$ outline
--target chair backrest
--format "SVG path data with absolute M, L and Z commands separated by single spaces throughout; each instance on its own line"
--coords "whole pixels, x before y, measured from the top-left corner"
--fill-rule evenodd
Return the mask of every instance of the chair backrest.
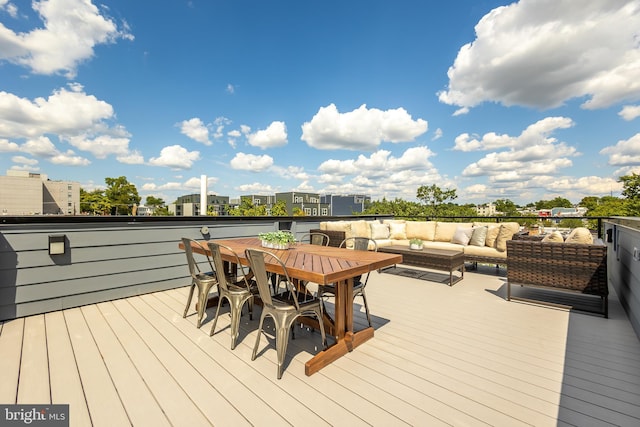
M 221 248 L 231 253 L 235 260 L 231 263 L 237 266 L 241 266 L 240 260 L 236 252 L 228 246 L 219 244 L 214 242 L 208 242 L 208 246 L 212 256 L 214 267 L 214 271 L 218 280 L 219 284 L 223 289 L 228 290 L 228 283 L 224 268 L 224 264 L 221 253 Z M 250 288 L 245 275 L 242 275 L 246 286 L 248 290 Z
M 377 244 L 375 240 L 365 237 L 351 237 L 344 239 L 340 245 L 341 248 L 349 247 L 352 246 L 354 250 L 358 250 L 363 251 L 372 250 L 377 252 Z
M 328 235 L 324 233 L 316 232 L 311 233 L 307 233 L 302 235 L 300 239 L 301 242 L 305 242 L 308 241 L 311 245 L 327 246 L 329 245 L 330 239 Z
M 278 271 L 278 275 L 285 278 L 288 289 L 292 295 L 292 299 L 297 310 L 299 310 L 299 305 L 296 293 L 285 265 L 276 255 L 268 251 L 249 248 L 245 250 L 245 255 L 248 260 L 257 283 L 260 296 L 263 303 L 270 308 L 274 308 L 273 300 L 271 294 L 271 288 L 269 282 L 269 276 L 267 273 L 265 259 L 269 259 L 270 263 L 274 261 L 280 265 L 282 272 Z
M 202 253 L 206 258 L 209 265 L 212 270 L 213 268 L 210 257 L 207 254 L 206 249 L 198 241 L 188 238 L 182 238 L 182 239 L 190 273 L 193 279 L 197 279 L 202 273 L 200 269 L 199 264 L 194 257 L 193 246 L 199 247 L 202 249 Z

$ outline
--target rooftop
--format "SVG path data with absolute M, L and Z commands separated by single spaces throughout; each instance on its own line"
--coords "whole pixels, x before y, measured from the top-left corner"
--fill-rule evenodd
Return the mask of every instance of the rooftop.
M 259 317 L 243 316 L 238 347 L 231 351 L 228 314 L 220 318 L 216 335 L 209 337 L 210 321 L 215 309 L 209 309 L 202 329 L 196 329 L 194 310 L 186 319 L 182 318 L 188 287 L 17 319 L 0 323 L 0 360 L 4 361 L 0 393 L 1 403 L 70 403 L 71 425 L 299 425 L 500 425 L 504 426 L 611 425 L 640 425 L 640 343 L 612 289 L 609 319 L 573 311 L 505 300 L 506 282 L 503 272 L 487 266 L 479 272 L 467 271 L 463 280 L 451 288 L 442 283 L 386 273 L 372 273 L 367 289 L 376 337 L 309 378 L 304 373 L 304 364 L 320 343 L 320 334 L 297 328 L 295 340 L 290 340 L 283 378 L 277 381 L 274 339 L 262 340 L 257 360 L 250 361 Z M 366 321 L 360 299 L 356 299 L 356 322 L 364 327 Z

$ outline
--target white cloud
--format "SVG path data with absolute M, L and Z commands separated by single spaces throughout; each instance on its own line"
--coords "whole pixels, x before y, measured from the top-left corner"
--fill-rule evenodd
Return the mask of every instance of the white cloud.
M 560 169 L 572 166 L 572 161 L 568 158 L 579 155 L 576 149 L 563 142 L 559 142 L 555 137 L 551 136 L 556 130 L 570 128 L 574 124 L 572 120 L 564 117 L 548 117 L 529 126 L 518 136 L 514 137 L 506 134 L 500 135 L 493 132 L 487 133 L 480 139 L 473 137 L 466 133 L 459 135 L 455 140 L 455 150 L 466 151 L 489 150 L 505 150 L 493 152 L 467 166 L 461 174 L 466 177 L 490 176 L 493 182 L 514 182 L 532 177 L 537 174 L 546 175 L 556 175 Z
M 36 165 L 38 164 L 38 160 L 21 156 L 14 156 L 10 159 L 15 163 L 21 163 L 29 165 Z
M 0 0 L 0 10 L 5 10 L 12 18 L 16 18 L 18 14 L 18 10 L 16 6 L 12 3 L 11 3 L 7 0 Z
M 438 140 L 438 139 L 442 138 L 443 134 L 443 130 L 441 128 L 437 128 L 434 133 L 433 138 L 432 136 L 432 141 Z
M 185 188 L 198 189 L 198 191 L 201 187 L 201 178 L 199 177 L 192 177 L 187 180 L 184 185 Z M 214 177 L 207 177 L 207 187 L 209 192 L 210 192 L 210 188 L 218 182 L 218 178 Z
M 640 166 L 640 133 L 638 133 L 627 140 L 621 140 L 614 146 L 609 146 L 602 149 L 599 154 L 609 155 L 608 164 L 614 166 Z
M 246 184 L 236 187 L 236 191 L 237 190 L 243 193 L 256 194 L 271 195 L 279 190 L 270 185 L 263 183 L 255 182 L 251 184 Z
M 129 151 L 125 154 L 116 156 L 116 160 L 120 162 L 126 164 L 144 164 L 144 158 L 139 151 L 135 150 L 133 151 Z
M 226 91 L 231 94 L 233 94 L 235 93 L 235 89 L 234 85 L 230 84 L 227 84 Z
M 39 74 L 65 73 L 68 78 L 74 78 L 78 65 L 93 56 L 95 45 L 113 43 L 121 38 L 132 40 L 133 36 L 129 33 L 126 23 L 120 28 L 110 19 L 102 15 L 94 4 L 86 0 L 42 0 L 32 2 L 33 9 L 39 14 L 44 26 L 30 31 L 17 33 L 0 23 L 0 60 L 4 60 L 30 68 L 32 72 Z M 10 14 L 12 9 L 8 7 Z
M 129 155 L 129 137 L 114 137 L 110 135 L 100 135 L 92 139 L 88 138 L 85 134 L 81 136 L 73 137 L 69 137 L 69 142 L 75 147 L 81 150 L 91 152 L 97 159 L 104 159 L 109 155 L 115 154 L 116 155 L 125 157 Z
M 266 129 L 258 131 L 252 134 L 250 132 L 247 136 L 249 144 L 263 149 L 287 145 L 287 131 L 285 123 L 281 121 L 274 121 Z
M 74 83 L 67 88 L 56 89 L 48 98 L 39 97 L 31 100 L 5 92 L 0 92 L 0 135 L 15 139 L 25 139 L 32 142 L 22 145 L 20 149 L 32 154 L 34 141 L 45 137 L 51 150 L 56 150 L 48 135 L 56 135 L 60 141 L 67 142 L 80 150 L 89 152 L 99 159 L 103 159 L 110 155 L 115 155 L 119 158 L 128 159 L 125 163 L 137 155 L 129 151 L 130 133 L 123 127 L 117 124 L 110 127 L 109 123 L 115 116 L 111 105 L 85 93 L 82 85 Z M 15 148 L 18 144 L 12 143 L 11 147 Z
M 56 90 L 47 99 L 39 97 L 32 101 L 25 98 L 20 98 L 13 94 L 0 91 L 0 136 L 16 138 L 26 138 L 49 133 L 68 135 L 75 135 L 95 129 L 106 120 L 112 118 L 114 114 L 112 106 L 105 102 L 99 100 L 94 96 L 84 93 L 82 86 L 74 83 L 69 90 L 63 88 Z
M 506 106 L 521 105 L 539 108 L 554 108 L 573 98 L 587 98 L 582 107 L 590 109 L 604 108 L 619 102 L 640 99 L 640 53 L 637 31 L 640 26 L 640 9 L 637 1 L 592 0 L 588 2 L 548 0 L 521 0 L 516 3 L 494 9 L 482 18 L 475 28 L 477 39 L 461 48 L 455 61 L 448 71 L 449 83 L 447 90 L 439 93 L 440 102 L 461 107 L 456 113 L 461 114 L 484 102 L 499 102 Z
M 550 136 L 555 130 L 573 127 L 574 123 L 571 119 L 562 117 L 547 117 L 527 127 L 519 136 L 515 137 L 505 134 L 501 135 L 491 132 L 485 134 L 479 141 L 476 136 L 472 136 L 467 133 L 461 134 L 455 138 L 455 143 L 454 150 L 465 151 L 492 150 L 502 148 L 516 148 L 526 150 L 533 147 L 553 145 L 557 142 L 557 139 Z
M 355 159 L 339 160 L 331 159 L 324 162 L 318 167 L 319 171 L 329 175 L 340 176 L 363 174 L 370 176 L 388 176 L 396 172 L 405 171 L 433 170 L 433 165 L 428 159 L 435 154 L 426 147 L 414 147 L 408 149 L 399 157 L 391 156 L 391 152 L 386 150 L 379 150 L 373 153 L 368 157 L 360 155 Z
M 623 108 L 619 113 L 619 114 L 624 120 L 629 121 L 630 121 L 638 117 L 640 117 L 640 105 L 627 105 L 623 107 Z
M 267 155 L 258 156 L 253 154 L 237 153 L 235 157 L 231 160 L 230 164 L 233 169 L 241 170 L 245 170 L 255 172 L 261 172 L 265 170 L 270 168 L 273 164 L 273 158 Z
M 190 169 L 195 161 L 200 160 L 200 153 L 197 151 L 190 152 L 180 145 L 173 145 L 162 148 L 159 157 L 150 159 L 149 164 L 156 166 L 161 166 L 168 167 L 172 169 Z
M 333 103 L 326 107 L 321 107 L 311 120 L 302 125 L 302 140 L 312 147 L 325 150 L 340 149 L 373 151 L 384 141 L 395 143 L 413 141 L 428 130 L 428 123 L 422 119 L 413 120 L 411 116 L 402 108 L 384 111 L 373 108 L 368 110 L 365 104 L 355 110 L 341 114 Z
M 181 133 L 198 142 L 202 143 L 206 145 L 211 145 L 212 143 L 209 139 L 209 130 L 205 124 L 203 123 L 201 119 L 196 117 L 191 119 L 182 121 L 180 124 Z
M 92 163 L 87 159 L 80 156 L 75 155 L 73 151 L 69 150 L 64 153 L 58 153 L 53 156 L 49 159 L 51 163 L 59 165 L 72 166 L 87 166 Z
M 14 152 L 19 151 L 19 146 L 17 143 L 10 141 L 9 140 L 0 138 L 0 152 Z

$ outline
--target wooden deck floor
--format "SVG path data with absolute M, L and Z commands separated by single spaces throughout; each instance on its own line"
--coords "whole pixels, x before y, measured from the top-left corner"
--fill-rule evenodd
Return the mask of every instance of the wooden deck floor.
M 304 364 L 320 343 L 320 335 L 300 328 L 290 343 L 284 377 L 277 381 L 273 338 L 263 340 L 258 358 L 251 362 L 251 351 L 256 335 L 258 315 L 251 321 L 244 315 L 238 347 L 230 351 L 228 307 L 218 323 L 218 333 L 209 338 L 210 321 L 196 330 L 194 315 L 182 319 L 186 288 L 18 319 L 0 324 L 0 359 L 2 363 L 0 403 L 69 403 L 72 425 L 200 426 L 275 425 L 372 425 L 473 426 L 640 425 L 640 344 L 614 294 L 610 301 L 610 319 L 558 309 L 505 300 L 505 278 L 490 271 L 486 275 L 466 271 L 464 280 L 454 286 L 386 273 L 372 273 L 368 289 L 376 337 L 310 378 L 304 375 Z M 366 317 L 358 304 L 357 321 L 363 326 Z

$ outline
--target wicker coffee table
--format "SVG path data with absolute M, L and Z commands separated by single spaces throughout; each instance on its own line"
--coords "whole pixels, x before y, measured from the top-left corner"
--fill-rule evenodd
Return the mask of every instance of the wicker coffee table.
M 393 246 L 380 247 L 377 251 L 389 253 L 400 254 L 404 257 L 402 264 L 412 266 L 448 271 L 450 275 L 449 280 L 449 287 L 463 279 L 464 275 L 464 255 L 462 251 L 430 248 L 424 248 L 420 250 L 413 250 L 406 246 L 393 245 Z M 454 271 L 460 272 L 460 275 L 453 275 Z

